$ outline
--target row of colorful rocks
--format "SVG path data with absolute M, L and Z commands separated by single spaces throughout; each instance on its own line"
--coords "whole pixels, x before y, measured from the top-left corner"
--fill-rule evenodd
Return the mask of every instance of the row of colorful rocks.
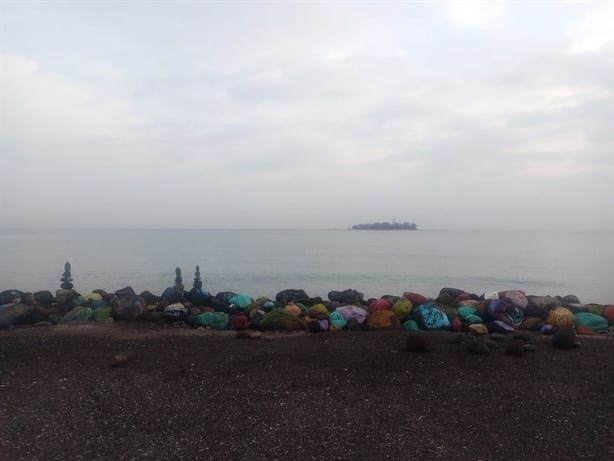
M 200 287 L 185 292 L 179 282 L 159 296 L 147 291 L 137 295 L 132 288 L 126 287 L 111 294 L 99 289 L 83 296 L 73 289 L 57 289 L 55 296 L 49 290 L 30 293 L 10 290 L 0 293 L 0 328 L 43 322 L 57 323 L 78 320 L 104 321 L 109 318 L 120 320 L 144 319 L 154 322 L 183 322 L 192 327 L 206 327 L 214 329 L 309 330 L 314 332 L 347 329 L 381 329 L 402 328 L 410 330 L 438 330 L 467 331 L 470 325 L 484 324 L 490 332 L 509 333 L 520 328 L 550 333 L 556 328 L 575 326 L 579 334 L 595 334 L 609 329 L 614 322 L 614 305 L 584 304 L 575 296 L 528 296 L 518 290 L 487 293 L 480 296 L 456 288 L 443 288 L 435 299 L 409 291 L 400 296 L 387 295 L 377 299 L 365 299 L 361 293 L 353 289 L 329 292 L 327 301 L 310 297 L 302 290 L 291 289 L 279 292 L 274 300 L 264 297 L 254 299 L 248 295 L 226 291 L 213 295 Z

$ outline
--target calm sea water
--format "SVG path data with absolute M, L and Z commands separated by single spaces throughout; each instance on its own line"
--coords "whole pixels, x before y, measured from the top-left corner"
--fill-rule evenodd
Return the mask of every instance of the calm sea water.
M 75 287 L 81 293 L 100 287 L 110 292 L 130 284 L 137 292 L 147 289 L 157 294 L 173 284 L 175 266 L 182 267 L 184 286 L 191 287 L 195 264 L 200 266 L 206 288 L 213 292 L 228 290 L 259 296 L 273 296 L 284 288 L 303 288 L 311 296 L 326 296 L 329 291 L 355 288 L 369 296 L 397 294 L 410 290 L 433 296 L 444 286 L 460 288 L 477 293 L 507 289 L 521 289 L 531 294 L 577 294 L 583 302 L 614 302 L 614 232 L 428 231 L 268 230 L 96 230 L 0 231 L 0 290 L 13 288 L 29 291 L 57 289 L 65 260 L 71 262 Z

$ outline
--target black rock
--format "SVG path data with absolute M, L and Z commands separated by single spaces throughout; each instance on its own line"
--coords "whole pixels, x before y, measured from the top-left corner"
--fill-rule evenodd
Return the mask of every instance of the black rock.
M 61 285 L 61 289 L 67 290 L 71 290 L 72 289 L 74 285 L 72 283 L 71 266 L 69 262 L 66 262 L 64 268 L 64 272 L 60 280 L 62 282 Z
M 187 295 L 187 299 L 193 304 L 199 306 L 212 306 L 213 298 L 211 294 L 205 291 L 201 288 L 193 287 Z
M 451 288 L 445 287 L 440 290 L 438 298 L 443 296 L 446 295 L 450 297 L 455 301 L 456 301 L 461 294 L 464 293 L 464 290 L 453 288 Z
M 21 299 L 22 294 L 24 293 L 18 290 L 6 290 L 0 293 L 0 305 L 10 304 L 15 302 Z
M 467 342 L 466 348 L 467 352 L 479 355 L 485 355 L 490 353 L 488 346 L 482 341 L 474 337 Z
M 39 291 L 35 293 L 34 294 L 34 298 L 37 303 L 42 306 L 47 307 L 48 307 L 55 302 L 55 300 L 51 292 L 46 290 L 44 291 Z
M 385 295 L 381 297 L 385 299 L 391 304 L 389 305 L 393 305 L 396 302 L 402 299 L 406 299 L 405 298 L 397 296 L 389 295 Z
M 114 295 L 120 297 L 132 298 L 136 298 L 137 296 L 135 292 L 132 287 L 128 286 L 126 287 L 115 291 Z
M 106 292 L 105 290 L 101 289 L 96 289 L 91 292 L 94 293 L 99 294 L 107 304 L 108 304 L 113 296 L 112 294 Z
M 552 337 L 552 345 L 557 348 L 564 349 L 570 349 L 575 348 L 580 346 L 575 342 L 576 338 L 576 334 L 574 328 L 568 327 L 570 328 L 563 328 L 556 331 Z
M 183 290 L 179 290 L 175 287 L 170 287 L 165 289 L 161 296 L 161 300 L 165 301 L 171 304 L 178 303 L 184 303 L 186 300 L 186 294 Z
M 55 299 L 57 303 L 64 307 L 68 306 L 72 306 L 73 302 L 79 298 L 80 294 L 73 289 L 67 290 L 69 289 L 56 289 Z
M 304 290 L 300 289 L 287 289 L 279 292 L 276 296 L 276 303 L 281 306 L 284 306 L 290 302 L 300 303 L 304 305 L 311 305 L 312 298 L 309 297 Z
M 49 314 L 48 319 L 52 324 L 57 324 L 61 322 L 63 316 L 61 314 L 57 313 L 51 313 L 53 314 Z
M 581 304 L 581 303 L 578 297 L 574 295 L 566 295 L 561 298 L 561 302 L 563 305 L 568 304 Z
M 161 298 L 159 296 L 155 295 L 149 291 L 143 291 L 139 296 L 144 300 L 147 305 L 157 305 L 159 302 Z
M 216 300 L 226 304 L 227 305 L 231 304 L 230 303 L 230 299 L 237 295 L 235 293 L 231 291 L 221 291 L 223 292 L 218 292 L 215 296 Z
M 314 333 L 317 332 L 321 332 L 322 330 L 321 326 L 319 322 L 315 320 L 311 321 L 310 321 L 307 326 L 309 331 Z
M 363 297 L 364 295 L 358 291 L 354 289 L 348 289 L 341 291 L 332 291 L 328 293 L 328 297 L 331 301 L 336 302 L 341 304 L 339 305 L 364 305 L 365 303 Z
M 425 353 L 431 352 L 433 350 L 433 346 L 430 340 L 424 334 L 416 333 L 411 333 L 407 336 L 406 343 L 406 350 L 410 352 Z
M 134 320 L 145 315 L 145 303 L 143 299 L 137 296 L 133 289 L 130 287 L 126 287 L 116 291 L 109 304 L 112 308 L 112 315 L 117 320 Z

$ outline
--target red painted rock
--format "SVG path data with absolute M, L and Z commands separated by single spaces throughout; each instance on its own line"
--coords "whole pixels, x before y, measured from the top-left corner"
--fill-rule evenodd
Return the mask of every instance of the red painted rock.
M 371 314 L 377 311 L 379 311 L 390 310 L 391 306 L 390 302 L 386 299 L 384 298 L 380 298 L 370 303 L 368 309 L 368 313 Z
M 599 335 L 598 331 L 597 333 L 596 331 L 584 326 L 577 326 L 576 329 L 576 333 L 579 335 Z
M 426 297 L 420 294 L 411 292 L 406 292 L 402 295 L 411 302 L 413 306 L 417 306 L 423 304 L 427 301 Z
M 248 329 L 249 325 L 248 318 L 242 315 L 237 315 L 232 318 L 232 323 L 231 323 L 233 331 L 234 330 L 243 330 Z

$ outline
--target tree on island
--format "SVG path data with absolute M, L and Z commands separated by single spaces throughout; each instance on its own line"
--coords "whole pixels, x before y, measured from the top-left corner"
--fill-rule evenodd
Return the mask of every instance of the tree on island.
M 353 225 L 350 229 L 357 230 L 417 230 L 417 225 L 414 223 L 405 222 L 403 223 L 398 223 L 394 221 L 392 223 L 386 222 L 381 222 L 362 224 Z

